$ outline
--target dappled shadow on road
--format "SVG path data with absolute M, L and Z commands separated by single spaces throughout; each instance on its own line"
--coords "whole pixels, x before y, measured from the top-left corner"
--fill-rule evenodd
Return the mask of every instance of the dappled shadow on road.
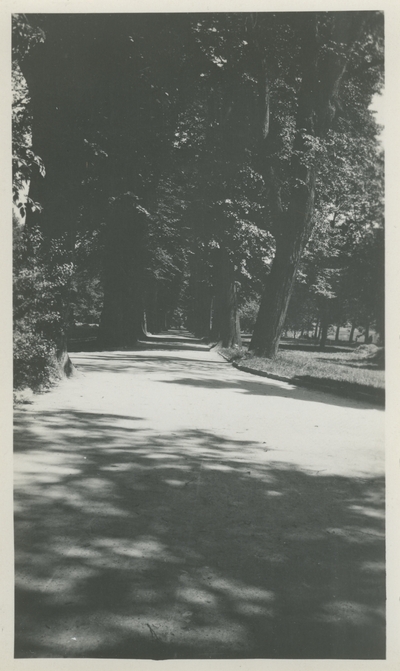
M 150 340 L 140 341 L 135 348 L 132 348 L 132 351 L 139 350 L 176 350 L 201 351 L 210 351 L 210 346 L 201 342 L 188 342 L 184 340 L 178 341 L 180 340 L 169 341 L 165 339 L 161 340 Z
M 170 330 L 158 333 L 159 334 L 148 334 L 145 340 L 141 342 L 148 343 L 153 342 L 157 343 L 172 344 L 178 343 L 191 344 L 198 344 L 207 347 L 203 338 L 198 338 L 188 331 L 184 330 L 174 329 L 170 329 Z
M 162 434 L 143 428 L 140 417 L 66 411 L 61 413 L 37 412 L 28 429 L 23 411 L 16 413 L 15 441 L 16 657 L 163 658 L 383 658 L 385 654 L 384 616 L 385 600 L 384 565 L 384 484 L 381 478 L 357 478 L 317 475 L 295 466 L 267 460 L 269 445 L 229 439 L 212 432 L 197 430 Z
M 190 363 L 196 371 L 200 370 L 208 373 L 214 370 L 218 374 L 222 368 L 231 368 L 230 364 L 221 358 L 221 360 L 206 360 L 188 356 L 167 355 L 163 354 L 158 356 L 155 354 L 146 355 L 133 352 L 131 353 L 116 353 L 96 352 L 87 357 L 82 353 L 73 355 L 74 365 L 79 369 L 95 372 L 99 372 L 103 373 L 107 368 L 113 372 L 129 372 L 144 371 L 155 372 L 168 369 L 168 371 L 174 372 L 179 371 L 183 372 L 191 369 Z

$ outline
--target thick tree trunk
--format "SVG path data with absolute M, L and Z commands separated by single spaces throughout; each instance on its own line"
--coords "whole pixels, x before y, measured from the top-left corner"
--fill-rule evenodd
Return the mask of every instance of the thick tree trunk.
M 147 289 L 145 299 L 146 328 L 146 332 L 153 334 L 159 333 L 165 329 L 166 313 L 164 295 L 165 290 L 161 281 L 155 278 L 152 278 L 149 283 Z
M 124 196 L 112 204 L 110 208 L 105 248 L 104 271 L 104 303 L 99 332 L 99 346 L 106 348 L 119 348 L 132 347 L 140 339 L 147 338 L 145 317 L 143 284 L 144 224 L 129 197 Z
M 295 136 L 292 157 L 292 185 L 289 208 L 286 212 L 282 209 L 279 193 L 277 193 L 275 212 L 276 224 L 278 232 L 276 236 L 276 251 L 261 303 L 250 347 L 256 354 L 272 358 L 276 356 L 297 271 L 304 248 L 312 231 L 312 218 L 314 210 L 315 184 L 315 167 L 302 160 L 309 149 L 303 132 L 314 134 L 314 91 L 316 84 L 316 75 L 317 51 L 315 18 L 311 17 L 304 24 L 304 44 L 301 56 L 303 71 L 302 86 L 299 94 Z M 264 177 L 267 183 L 272 179 L 272 173 L 265 168 Z M 268 156 L 266 156 L 266 168 L 268 163 Z
M 124 277 L 124 281 L 131 282 L 131 287 L 126 286 L 125 291 L 121 293 L 121 277 L 113 278 L 105 279 L 104 298 L 104 303 L 98 338 L 99 346 L 109 349 L 132 347 L 141 339 L 147 338 L 145 314 L 140 294 L 132 284 L 132 278 Z
M 314 173 L 309 173 L 309 184 L 303 187 L 298 187 L 299 191 L 292 203 L 292 207 L 289 215 L 292 219 L 288 233 L 284 238 L 277 241 L 276 252 L 261 302 L 250 346 L 250 350 L 258 355 L 272 358 L 276 356 L 298 267 L 305 244 L 308 240 L 314 199 Z
M 219 256 L 219 273 L 217 273 L 217 282 L 216 293 L 214 301 L 213 324 L 212 337 L 222 347 L 241 346 L 241 339 L 237 300 L 237 289 L 235 279 L 234 265 L 227 251 L 222 247 Z
M 352 343 L 353 341 L 355 328 L 355 323 L 352 323 L 350 332 L 349 337 L 349 343 Z
M 149 288 L 147 295 L 146 303 L 147 327 L 148 332 L 154 334 L 159 333 L 160 329 L 160 322 L 158 294 L 158 285 L 157 280 L 153 280 Z
M 335 338 L 335 342 L 339 342 L 340 338 L 340 325 L 337 325 L 336 329 Z
M 365 327 L 365 335 L 364 342 L 367 344 L 369 341 L 370 335 L 369 337 L 370 324 L 368 320 Z
M 187 322 L 188 329 L 199 338 L 209 338 L 210 334 L 210 326 L 211 304 L 212 296 L 208 276 L 206 261 L 204 257 L 204 250 L 201 250 L 201 245 L 199 245 L 200 249 L 196 249 L 196 253 L 192 257 L 190 261 L 189 294 L 189 300 Z
M 317 16 L 311 13 L 298 18 L 303 42 L 299 55 L 299 62 L 302 80 L 298 98 L 296 129 L 291 161 L 291 190 L 288 211 L 283 211 L 279 189 L 275 184 L 273 161 L 270 163 L 268 127 L 264 131 L 264 143 L 260 145 L 264 154 L 264 160 L 260 159 L 260 170 L 273 195 L 271 199 L 271 210 L 275 219 L 277 249 L 262 299 L 250 349 L 260 355 L 272 358 L 276 355 L 293 287 L 295 277 L 302 253 L 312 231 L 316 175 L 313 161 L 308 159 L 309 153 L 308 135 L 315 138 L 322 138 L 329 129 L 335 113 L 337 94 L 351 48 L 345 49 L 356 39 L 360 29 L 358 19 L 344 13 L 336 16 L 332 28 L 332 41 L 341 45 L 341 49 L 331 49 L 323 55 L 319 54 Z
M 188 324 L 189 330 L 193 332 L 198 338 L 208 338 L 210 334 L 211 293 L 208 283 L 205 279 L 201 279 L 194 275 L 190 280 L 191 303 L 188 318 Z

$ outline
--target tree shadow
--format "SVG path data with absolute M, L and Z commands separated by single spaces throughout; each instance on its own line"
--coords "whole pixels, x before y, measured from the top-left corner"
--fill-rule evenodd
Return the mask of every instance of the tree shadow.
M 213 432 L 196 430 L 163 434 L 141 428 L 140 418 L 65 411 L 62 413 L 38 412 L 28 428 L 22 412 L 16 413 L 15 447 L 16 657 L 160 658 L 282 658 L 383 659 L 385 655 L 384 488 L 383 478 L 326 476 L 310 473 L 291 464 L 267 461 L 268 445 L 261 447 L 249 441 L 229 440 Z
M 371 370 L 384 370 L 381 364 L 367 359 L 357 359 L 355 356 L 353 359 L 345 360 L 339 360 L 331 358 L 324 358 L 320 357 L 316 360 L 324 362 L 350 368 L 362 369 Z
M 268 382 L 266 378 L 259 381 L 251 382 L 245 379 L 227 379 L 203 377 L 196 377 L 183 377 L 178 379 L 164 380 L 167 384 L 176 384 L 213 389 L 234 389 L 241 393 L 265 396 L 274 396 L 310 402 L 315 402 L 357 409 L 362 409 L 377 405 L 381 400 L 380 396 L 372 396 L 370 401 L 367 397 L 365 402 L 351 399 L 351 395 L 338 396 L 332 390 L 320 391 L 296 387 L 296 382 L 315 383 L 321 383 L 325 381 L 307 376 L 298 376 L 293 379 L 293 383 L 278 383 Z M 354 391 L 353 386 L 347 386 L 340 382 L 337 386 L 338 393 Z M 382 392 L 382 403 L 384 399 L 384 390 L 377 390 Z M 329 386 L 332 381 L 328 380 Z
M 374 405 L 385 406 L 385 389 L 348 381 L 344 380 L 338 380 L 334 378 L 320 378 L 315 376 L 303 375 L 299 375 L 292 378 L 293 383 L 313 387 L 325 387 L 333 393 L 337 392 L 339 394 L 346 397 L 361 398 Z
M 132 352 L 147 350 L 170 350 L 209 351 L 211 346 L 204 341 L 204 339 L 198 338 L 186 331 L 172 330 L 158 334 L 148 334 L 147 337 L 137 341 L 132 347 L 125 347 L 123 351 Z M 94 352 L 99 351 L 99 344 L 96 335 L 91 337 L 81 338 L 77 337 L 69 339 L 69 353 L 84 352 Z M 114 351 L 115 348 L 105 348 L 100 351 Z
M 80 366 L 79 360 L 82 359 L 86 368 L 93 361 L 95 366 L 104 362 L 113 362 L 113 370 L 117 370 L 121 368 L 120 363 L 124 364 L 129 367 L 136 366 L 141 367 L 142 363 L 151 364 L 154 369 L 158 370 L 166 365 L 173 365 L 178 366 L 184 370 L 186 369 L 186 363 L 193 363 L 200 368 L 209 369 L 218 369 L 218 367 L 231 367 L 229 362 L 221 358 L 221 360 L 205 360 L 193 357 L 179 356 L 175 354 L 169 356 L 164 354 L 159 356 L 152 354 L 148 356 L 132 351 L 132 353 L 107 352 L 98 352 L 92 353 L 87 358 L 83 352 L 73 354 L 75 365 Z M 104 365 L 100 370 L 104 370 Z

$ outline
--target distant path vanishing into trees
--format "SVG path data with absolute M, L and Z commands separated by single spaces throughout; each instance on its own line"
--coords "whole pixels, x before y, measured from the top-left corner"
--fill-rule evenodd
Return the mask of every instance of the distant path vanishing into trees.
M 162 658 L 383 658 L 385 654 L 384 486 L 383 411 L 370 405 L 253 376 L 236 370 L 194 338 L 155 336 L 146 349 L 135 351 L 76 353 L 71 356 L 78 375 L 15 411 L 16 657 Z

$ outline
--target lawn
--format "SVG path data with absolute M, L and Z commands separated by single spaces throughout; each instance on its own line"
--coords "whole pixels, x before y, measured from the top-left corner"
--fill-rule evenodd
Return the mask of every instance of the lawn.
M 337 352 L 281 350 L 275 359 L 268 359 L 251 355 L 246 348 L 234 348 L 220 350 L 226 358 L 250 369 L 288 378 L 301 378 L 305 381 L 313 381 L 321 383 L 328 383 L 336 388 L 344 390 L 355 390 L 382 393 L 384 389 L 385 379 L 385 373 L 383 369 L 383 350 L 373 345 L 362 345 L 351 351 L 347 352 L 341 351 Z

